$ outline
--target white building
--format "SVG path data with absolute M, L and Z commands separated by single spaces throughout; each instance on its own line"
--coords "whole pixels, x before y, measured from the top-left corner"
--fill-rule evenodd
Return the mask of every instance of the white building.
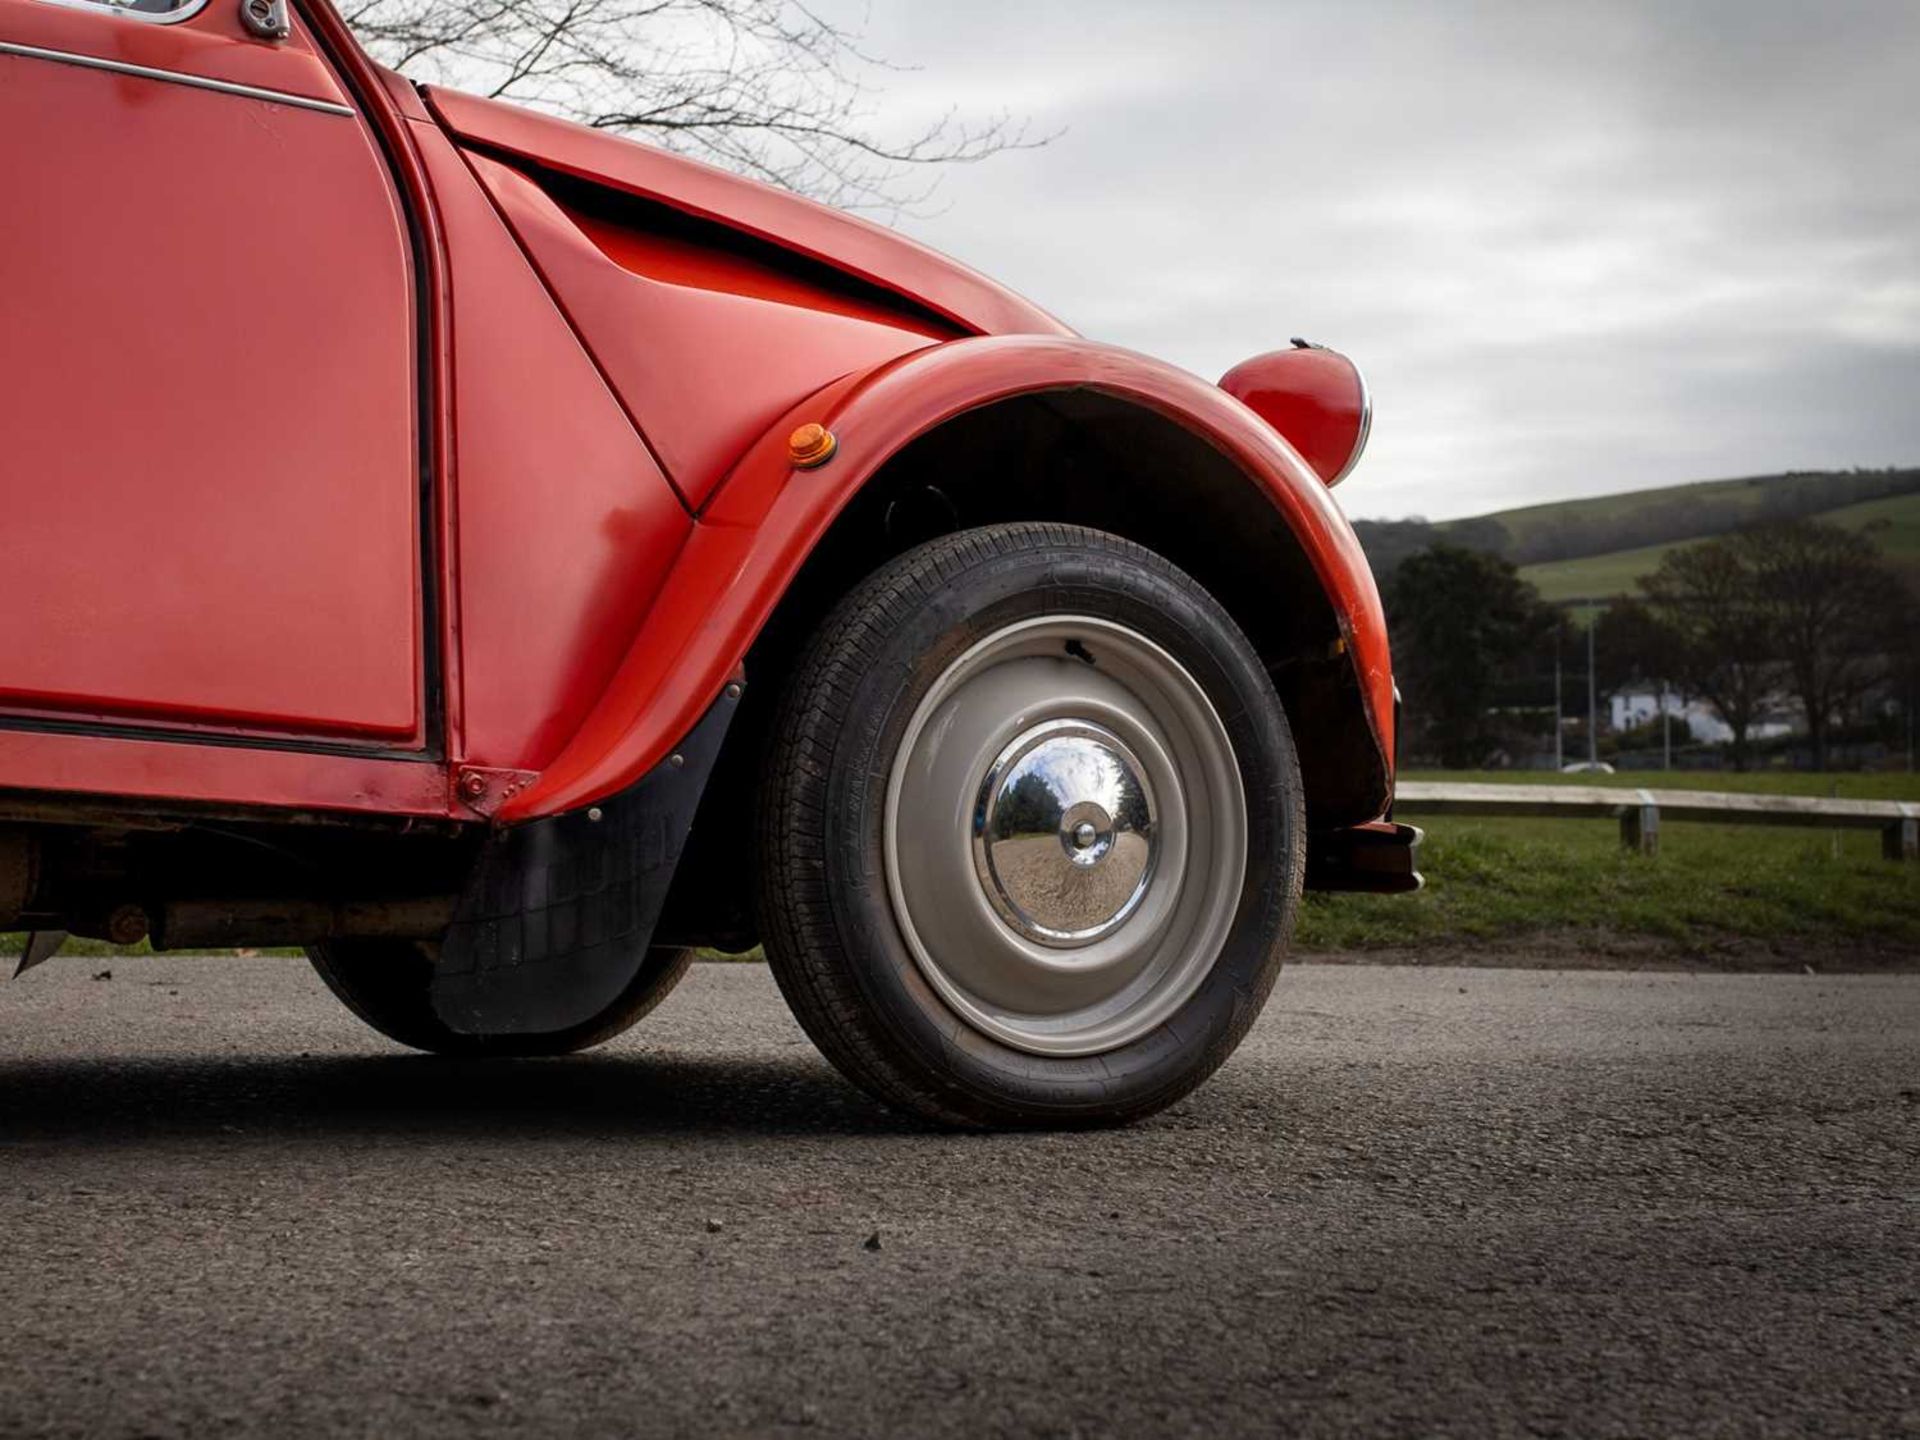
M 1700 743 L 1723 743 L 1732 739 L 1732 730 L 1720 720 L 1710 705 L 1700 700 L 1684 701 L 1678 693 L 1669 690 L 1663 696 L 1651 691 L 1634 691 L 1612 696 L 1609 723 L 1615 732 L 1651 723 L 1661 712 L 1663 702 L 1666 713 L 1683 719 L 1693 741 Z M 1777 699 L 1765 707 L 1766 718 L 1751 727 L 1749 738 L 1757 740 L 1788 734 L 1794 727 L 1784 716 L 1788 701 Z

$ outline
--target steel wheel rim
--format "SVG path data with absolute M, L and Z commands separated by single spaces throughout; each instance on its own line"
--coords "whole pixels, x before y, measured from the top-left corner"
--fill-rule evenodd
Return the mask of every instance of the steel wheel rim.
M 939 675 L 906 726 L 889 776 L 882 849 L 891 912 L 919 973 L 966 1026 L 1015 1049 L 1051 1056 L 1093 1055 L 1117 1049 L 1163 1025 L 1204 982 L 1231 929 L 1245 877 L 1247 838 L 1245 796 L 1231 741 L 1204 689 L 1170 653 L 1131 627 L 1085 615 L 1041 616 L 1001 628 L 974 644 Z

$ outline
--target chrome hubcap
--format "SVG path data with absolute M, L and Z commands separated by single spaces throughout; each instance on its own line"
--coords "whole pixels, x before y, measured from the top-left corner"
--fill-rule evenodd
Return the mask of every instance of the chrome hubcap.
M 1022 733 L 995 762 L 980 790 L 974 841 L 975 871 L 989 902 L 1007 925 L 1028 938 L 1059 949 L 1088 945 L 1122 925 L 1144 897 L 1157 853 L 1153 795 L 1140 761 L 1111 730 L 1084 722 L 1056 719 Z
M 1204 980 L 1229 932 L 1245 876 L 1245 799 L 1229 739 L 1203 689 L 1169 653 L 1129 627 L 1090 617 L 1060 616 L 1020 622 L 980 640 L 941 674 L 909 722 L 889 780 L 883 852 L 892 911 L 919 972 L 966 1025 L 1014 1048 L 1049 1055 L 1094 1055 L 1127 1044 L 1164 1022 Z

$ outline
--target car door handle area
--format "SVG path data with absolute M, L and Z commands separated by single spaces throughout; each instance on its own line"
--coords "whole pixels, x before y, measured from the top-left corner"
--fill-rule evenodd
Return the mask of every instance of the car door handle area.
M 240 0 L 240 13 L 243 25 L 250 33 L 259 38 L 275 42 L 284 40 L 292 33 L 286 0 Z

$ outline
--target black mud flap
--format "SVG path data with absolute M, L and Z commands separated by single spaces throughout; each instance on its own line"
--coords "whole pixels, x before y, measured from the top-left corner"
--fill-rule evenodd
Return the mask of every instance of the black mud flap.
M 595 1019 L 626 990 L 643 963 L 704 788 L 739 702 L 740 687 L 731 684 L 670 757 L 627 789 L 591 807 L 499 830 L 490 837 L 467 881 L 436 963 L 430 996 L 437 1016 L 458 1033 L 494 1035 L 557 1032 Z

